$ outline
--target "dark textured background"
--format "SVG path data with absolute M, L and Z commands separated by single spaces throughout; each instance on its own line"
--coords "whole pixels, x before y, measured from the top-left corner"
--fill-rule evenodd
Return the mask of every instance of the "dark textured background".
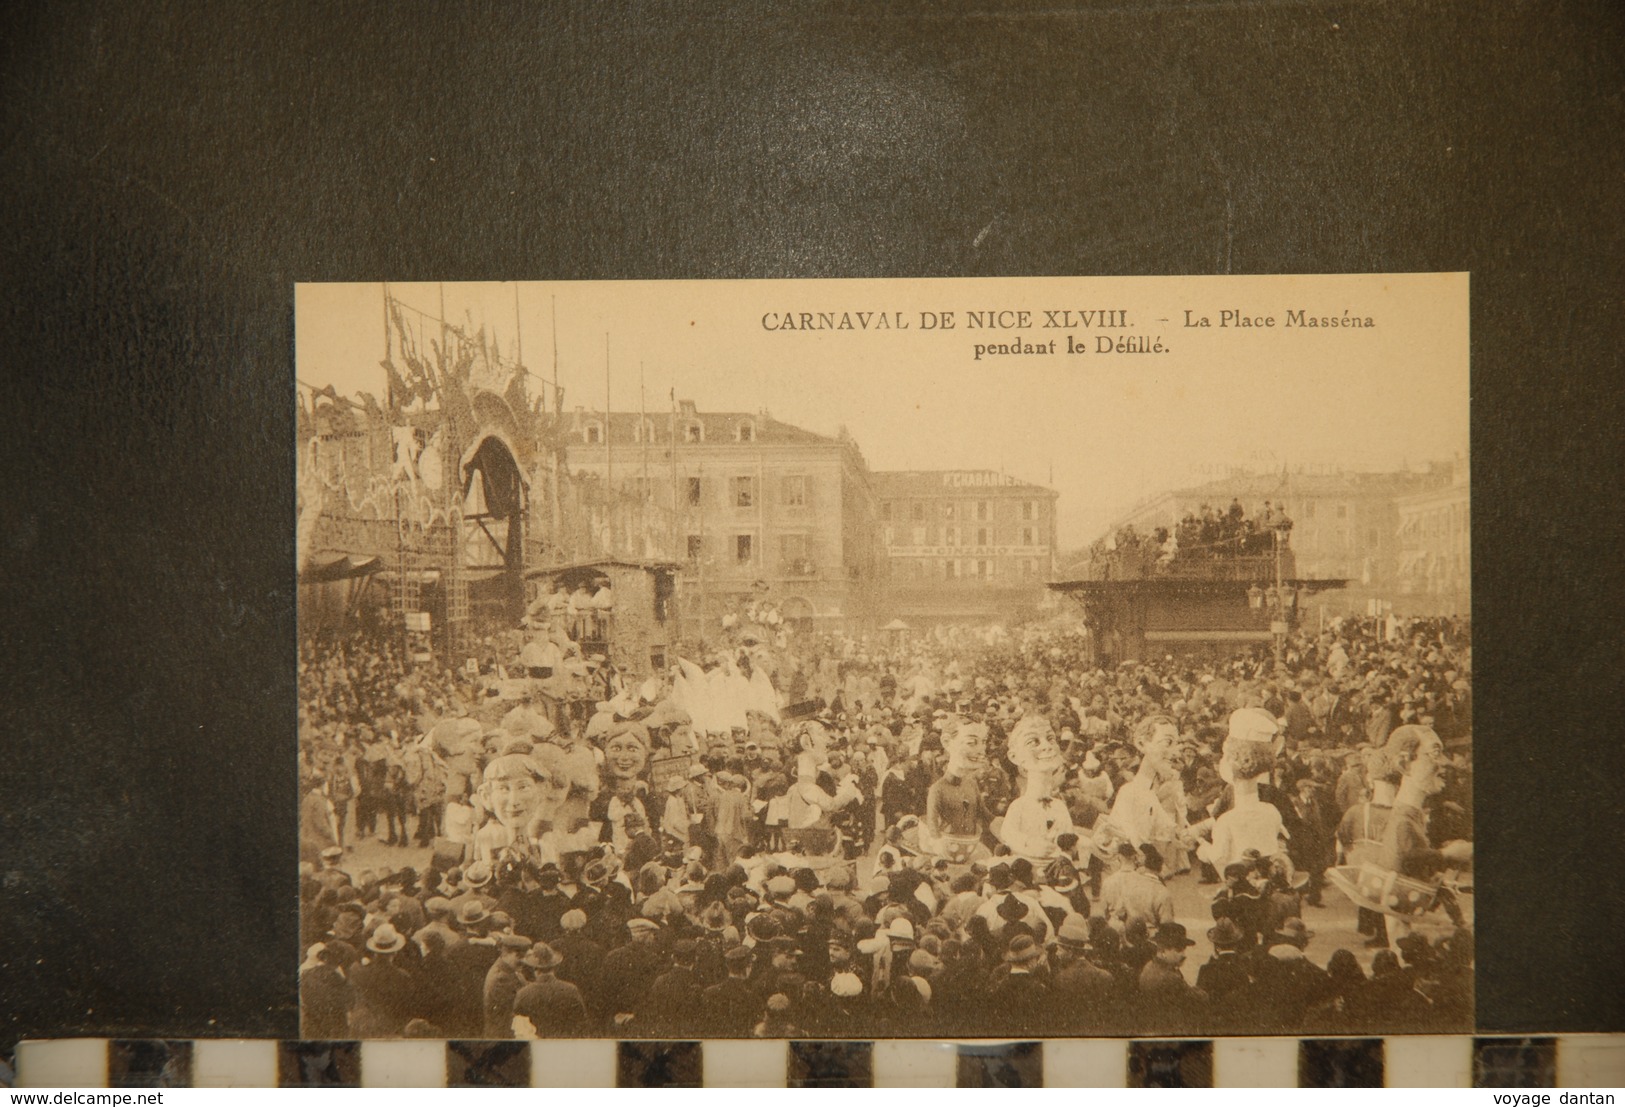
M 1620 406 L 1625 26 L 1615 3 L 1139 3 L 1065 10 L 1005 5 L 796 6 L 797 17 L 691 5 L 275 3 L 254 6 L 80 3 L 7 6 L 0 29 L 1 349 L 5 350 L 0 635 L 0 1041 L 65 1034 L 294 1036 L 295 1032 L 291 288 L 306 280 L 1472 271 L 1479 825 L 1480 1021 L 1486 1031 L 1623 1029 L 1620 648 Z

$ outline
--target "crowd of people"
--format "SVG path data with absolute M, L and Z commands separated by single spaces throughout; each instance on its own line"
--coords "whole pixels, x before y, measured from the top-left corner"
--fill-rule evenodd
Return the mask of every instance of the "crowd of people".
M 747 634 L 736 619 L 727 644 L 659 674 L 595 675 L 591 703 L 554 696 L 554 686 L 492 676 L 539 671 L 514 661 L 535 631 L 493 638 L 482 673 L 408 665 L 386 645 L 361 639 L 306 645 L 301 661 L 302 1010 L 306 1037 L 1036 1036 L 1141 1033 L 1352 1033 L 1464 1029 L 1471 1025 L 1471 650 L 1465 621 L 1344 618 L 1289 640 L 1281 668 L 1259 651 L 1208 659 L 1165 657 L 1103 669 L 1091 664 L 1088 640 L 1075 627 L 964 628 L 895 641 Z M 376 841 L 413 845 L 412 864 L 354 864 Z M 1344 949 L 1314 942 L 1314 918 L 1350 921 Z
M 1173 528 L 1159 526 L 1146 533 L 1127 523 L 1108 536 L 1096 541 L 1089 549 L 1091 574 L 1100 579 L 1112 579 L 1130 575 L 1139 575 L 1176 562 L 1208 561 L 1241 557 L 1266 557 L 1275 554 L 1277 541 L 1285 541 L 1294 524 L 1282 506 L 1267 500 L 1251 515 L 1237 498 L 1225 510 L 1204 503 L 1196 510 L 1185 514 Z

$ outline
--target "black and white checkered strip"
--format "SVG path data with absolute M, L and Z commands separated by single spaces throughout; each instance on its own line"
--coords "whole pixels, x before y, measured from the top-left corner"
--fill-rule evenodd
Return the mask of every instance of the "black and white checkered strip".
M 1400 1037 L 1381 1039 L 1056 1040 L 1000 1043 L 764 1041 L 651 1042 L 572 1040 L 541 1042 L 377 1042 L 65 1040 L 24 1042 L 17 1047 L 14 1069 L 18 1087 L 271 1087 L 275 1086 L 456 1087 L 970 1087 L 1625 1087 L 1625 1036 L 1538 1037 Z

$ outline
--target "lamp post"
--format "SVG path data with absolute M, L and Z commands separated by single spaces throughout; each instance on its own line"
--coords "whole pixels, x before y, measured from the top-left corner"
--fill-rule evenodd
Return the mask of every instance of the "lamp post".
M 1296 598 L 1295 593 L 1289 600 L 1289 592 L 1283 579 L 1282 556 L 1282 543 L 1285 527 L 1275 526 L 1271 530 L 1274 547 L 1274 586 L 1267 589 L 1259 587 L 1256 583 L 1249 587 L 1247 594 L 1250 608 L 1257 610 L 1267 609 L 1270 619 L 1275 665 L 1278 674 L 1284 666 L 1284 644 L 1287 631 L 1289 610 Z

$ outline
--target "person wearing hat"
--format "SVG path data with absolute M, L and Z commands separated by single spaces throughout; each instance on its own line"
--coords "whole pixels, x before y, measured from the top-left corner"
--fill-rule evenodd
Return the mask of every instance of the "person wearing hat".
M 600 1013 L 596 1002 L 601 993 L 601 977 L 603 962 L 606 955 L 604 947 L 585 932 L 588 925 L 588 916 L 580 908 L 571 908 L 560 919 L 561 934 L 549 944 L 562 959 L 562 964 L 555 969 L 559 979 L 576 986 L 587 1003 L 595 1024 Z
M 1325 970 L 1311 963 L 1306 956 L 1307 945 L 1313 934 L 1299 918 L 1291 918 L 1284 921 L 1268 942 L 1267 956 L 1260 958 L 1257 964 L 1257 993 L 1264 1008 L 1258 1014 L 1266 1029 L 1294 1030 L 1302 1026 L 1304 1015 L 1308 1008 L 1325 1000 L 1331 992 L 1331 980 Z
M 1242 950 L 1251 946 L 1250 939 L 1232 918 L 1222 918 L 1206 933 L 1215 950 L 1212 957 L 1198 969 L 1197 987 L 1206 994 L 1216 1010 L 1232 1010 L 1243 1003 L 1253 982 L 1253 966 L 1249 959 L 1242 955 Z
M 663 966 L 663 958 L 657 942 L 662 930 L 658 924 L 647 918 L 635 917 L 628 920 L 624 926 L 630 940 L 612 949 L 605 955 L 601 976 L 603 995 L 603 1008 L 609 1019 L 606 1030 L 613 1035 L 619 1027 L 629 1026 L 641 1008 L 646 993 Z
M 355 990 L 355 1000 L 350 1012 L 350 1034 L 358 1038 L 399 1037 L 411 1015 L 412 980 L 397 961 L 408 940 L 388 922 L 376 926 L 366 943 L 367 957 L 348 971 L 349 979 Z
M 579 988 L 574 984 L 559 978 L 557 972 L 566 959 L 547 943 L 538 941 L 532 945 L 520 962 L 532 979 L 518 991 L 513 1003 L 513 1037 L 548 1038 L 578 1036 L 590 1032 L 589 1016 Z
M 484 1038 L 511 1038 L 514 1001 L 524 981 L 520 971 L 521 958 L 531 948 L 531 942 L 527 939 L 504 932 L 495 934 L 498 956 L 487 972 L 483 987 Z
M 751 969 L 755 959 L 752 949 L 742 944 L 729 948 L 723 955 L 726 974 L 724 979 L 704 989 L 702 996 L 703 1025 L 695 1030 L 707 1028 L 710 1034 L 718 1038 L 740 1037 L 750 1034 L 756 1006 L 760 1001 L 759 993 L 750 980 Z
M 357 960 L 357 951 L 349 943 L 333 940 L 318 944 L 315 965 L 300 972 L 299 983 L 301 1036 L 308 1040 L 342 1040 L 349 1036 L 349 1014 L 357 993 L 345 974 Z
M 1157 928 L 1152 939 L 1156 953 L 1142 968 L 1139 979 L 1141 1012 L 1149 1027 L 1170 1029 L 1194 1025 L 1206 1007 L 1206 996 L 1187 982 L 1180 969 L 1188 957 L 1188 948 L 1195 944 L 1181 923 L 1167 922 Z
M 1118 978 L 1091 959 L 1092 944 L 1089 920 L 1080 914 L 1072 913 L 1063 918 L 1058 928 L 1054 956 L 1055 969 L 1051 984 L 1055 1014 L 1061 1021 L 1052 1033 L 1079 1036 L 1100 1033 L 1115 1028 L 1120 999 L 1120 988 Z
M 996 976 L 986 998 L 988 1028 L 999 1033 L 1040 1036 L 1048 1032 L 1049 987 L 1040 973 L 1044 971 L 1046 958 L 1043 946 L 1028 931 L 1014 934 L 1003 954 L 1002 976 Z
M 699 946 L 693 939 L 682 938 L 671 945 L 671 968 L 655 978 L 644 998 L 637 1014 L 636 1027 L 639 1034 L 679 1039 L 685 1034 L 693 1033 L 703 1014 L 703 995 L 695 970 Z
M 311 878 L 325 891 L 335 891 L 341 886 L 349 886 L 353 884 L 351 877 L 339 867 L 345 851 L 339 845 L 332 845 L 320 851 L 320 867 Z

